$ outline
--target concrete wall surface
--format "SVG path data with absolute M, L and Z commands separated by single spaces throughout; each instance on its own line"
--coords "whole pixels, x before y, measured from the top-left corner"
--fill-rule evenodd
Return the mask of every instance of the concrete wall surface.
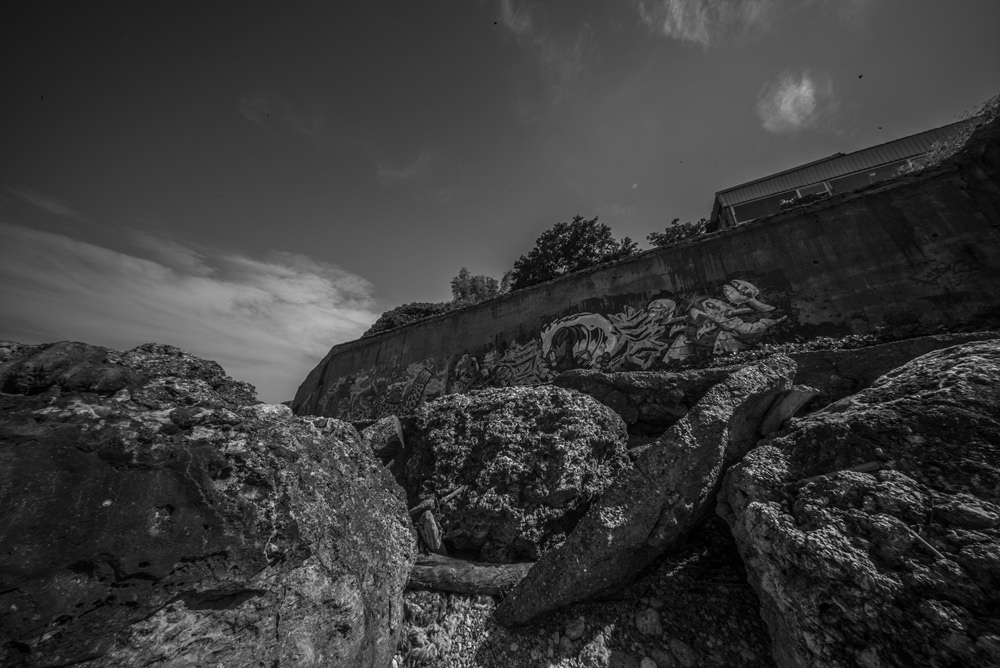
M 746 349 L 767 341 L 782 341 L 869 331 L 872 327 L 966 323 L 1000 312 L 1000 146 L 995 123 L 992 132 L 937 171 L 907 177 L 737 227 L 691 243 L 649 251 L 622 262 L 579 273 L 399 329 L 335 346 L 301 385 L 293 403 L 294 412 L 358 420 L 409 412 L 422 402 L 439 395 L 484 387 L 542 383 L 566 369 L 643 370 L 668 368 L 684 359 Z

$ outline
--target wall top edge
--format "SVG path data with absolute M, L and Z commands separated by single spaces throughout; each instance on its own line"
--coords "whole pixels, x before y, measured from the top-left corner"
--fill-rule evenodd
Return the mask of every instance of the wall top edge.
M 906 174 L 888 181 L 878 183 L 764 217 L 726 229 L 713 232 L 693 240 L 683 241 L 669 246 L 647 249 L 625 259 L 601 264 L 555 278 L 526 289 L 502 295 L 372 335 L 333 345 L 327 356 L 348 351 L 440 321 L 451 318 L 458 314 L 490 308 L 509 300 L 522 298 L 526 294 L 568 281 L 577 280 L 583 276 L 605 271 L 614 267 L 630 264 L 658 254 L 671 254 L 680 249 L 697 246 L 724 238 L 752 233 L 758 229 L 782 222 L 791 218 L 803 217 L 843 203 L 913 183 L 917 183 L 948 172 L 957 171 L 960 167 L 954 163 L 932 167 L 914 174 Z

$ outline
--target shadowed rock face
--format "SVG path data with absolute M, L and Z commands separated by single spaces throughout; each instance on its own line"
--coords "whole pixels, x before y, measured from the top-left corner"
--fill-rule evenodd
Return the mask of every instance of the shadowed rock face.
M 503 625 L 521 624 L 566 605 L 611 592 L 627 583 L 656 558 L 675 547 L 713 506 L 725 467 L 738 460 L 759 440 L 758 430 L 764 414 L 781 391 L 790 388 L 795 365 L 788 357 L 777 355 L 734 372 L 704 395 L 698 405 L 637 458 L 633 468 L 622 472 L 592 506 L 563 545 L 545 554 L 496 610 L 496 619 Z
M 287 407 L 254 403 L 253 387 L 228 378 L 217 364 L 193 357 L 173 347 L 147 344 L 124 354 L 75 342 L 44 346 L 0 345 L 0 594 L 0 665 L 47 666 L 85 662 L 105 666 L 160 665 L 388 665 L 398 633 L 402 590 L 413 558 L 414 544 L 400 491 L 350 426 L 335 420 L 294 418 Z
M 920 356 L 936 350 L 974 341 L 999 338 L 996 332 L 950 334 L 916 337 L 858 349 L 820 350 L 789 353 L 798 366 L 796 382 L 817 388 L 821 392 L 810 404 L 813 409 L 817 409 L 869 387 L 882 375 Z
M 627 464 L 625 425 L 613 411 L 584 395 L 554 387 L 510 387 L 442 397 L 421 407 L 406 425 L 406 449 L 391 465 L 407 489 L 411 508 L 425 498 L 440 499 L 460 487 L 465 488 L 436 512 L 448 546 L 488 562 L 505 562 L 538 558 L 543 551 L 562 541 L 591 502 Z
M 883 376 L 870 388 L 797 422 L 791 430 L 757 448 L 728 473 L 718 509 L 733 531 L 771 631 L 775 658 L 780 666 L 1000 666 L 1000 626 L 997 595 L 1000 580 L 1000 341 L 964 344 L 925 355 Z M 849 471 L 859 466 L 868 472 Z
M 553 385 L 575 390 L 593 397 L 619 414 L 626 423 L 630 434 L 659 436 L 688 413 L 701 397 L 712 387 L 732 373 L 738 367 L 721 367 L 673 372 L 659 371 L 607 372 L 589 370 L 573 370 L 561 374 L 553 380 Z

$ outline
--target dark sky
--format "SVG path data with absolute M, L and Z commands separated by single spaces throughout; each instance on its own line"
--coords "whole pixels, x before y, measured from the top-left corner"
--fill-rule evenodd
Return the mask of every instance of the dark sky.
M 640 241 L 672 220 L 706 217 L 719 189 L 842 151 L 854 150 L 948 123 L 1000 91 L 1000 2 L 905 0 L 662 0 L 545 2 L 459 0 L 313 3 L 57 2 L 5 2 L 0 14 L 2 88 L 0 150 L 0 338 L 34 342 L 74 339 L 125 349 L 153 339 L 217 360 L 233 375 L 256 383 L 264 400 L 283 401 L 333 344 L 357 337 L 383 310 L 407 301 L 444 301 L 460 267 L 499 277 L 543 230 L 574 215 L 598 216 L 618 234 Z

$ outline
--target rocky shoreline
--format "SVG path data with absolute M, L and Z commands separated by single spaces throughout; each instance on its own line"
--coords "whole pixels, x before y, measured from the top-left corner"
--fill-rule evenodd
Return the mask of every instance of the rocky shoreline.
M 77 343 L 0 347 L 0 664 L 14 666 L 88 665 L 541 666 L 983 666 L 1000 664 L 997 594 L 1000 575 L 1000 333 L 977 332 L 923 337 L 847 350 L 785 350 L 729 366 L 672 373 L 566 373 L 551 386 L 494 389 L 444 397 L 398 419 L 355 425 L 255 402 L 253 388 L 228 378 L 220 367 L 168 346 L 149 344 L 124 353 Z M 514 576 L 486 588 L 498 568 Z

